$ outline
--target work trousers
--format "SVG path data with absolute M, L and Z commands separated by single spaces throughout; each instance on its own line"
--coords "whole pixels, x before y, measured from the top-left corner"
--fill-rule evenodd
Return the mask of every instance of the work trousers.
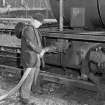
M 20 89 L 21 97 L 24 98 L 29 98 L 30 96 L 32 86 L 33 82 L 35 86 L 36 84 L 36 80 L 37 82 L 38 75 L 40 71 L 40 68 L 38 67 L 34 67 L 32 68 L 28 68 L 26 69 L 31 69 L 31 71 L 26 79 L 22 85 Z

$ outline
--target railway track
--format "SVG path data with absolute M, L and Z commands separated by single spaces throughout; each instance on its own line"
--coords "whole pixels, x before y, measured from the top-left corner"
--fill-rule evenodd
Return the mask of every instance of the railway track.
M 21 62 L 19 62 L 20 58 L 20 52 L 18 51 L 19 49 L 20 48 L 6 47 L 1 46 L 0 49 L 1 49 L 0 52 L 1 50 L 0 55 L 0 72 L 2 72 L 3 74 L 3 72 L 7 74 L 8 72 L 8 74 L 11 73 L 16 76 L 16 75 L 20 77 L 22 69 L 20 67 L 19 69 L 19 64 L 16 64 Z M 47 72 L 51 70 L 48 69 L 56 69 L 53 65 L 52 67 L 43 69 L 42 71 L 41 69 L 40 75 L 43 80 L 54 82 L 61 84 L 65 84 L 64 85 L 68 84 L 73 85 L 77 87 L 86 89 L 94 91 L 97 91 L 97 89 L 95 85 L 95 84 L 92 83 L 88 81 L 79 80 L 78 78 L 73 78 L 70 76 L 64 75 L 59 73 L 53 72 L 54 73 L 50 72 Z M 57 70 L 53 70 L 51 71 L 56 71 Z M 18 57 L 17 55 L 18 53 Z M 72 75 L 71 73 L 70 75 Z M 61 70 L 62 72 L 62 69 Z
M 46 71 L 41 70 L 40 73 L 41 80 L 43 80 L 56 83 L 64 85 L 72 85 L 76 87 L 89 90 L 93 91 L 97 91 L 97 87 L 95 86 L 96 85 L 88 81 L 85 81 L 74 78 L 74 79 L 66 75 L 59 74 L 55 73 L 53 73 Z M 20 73 L 18 75 L 21 73 L 22 69 L 16 67 L 4 65 L 0 65 L 0 72 L 3 72 L 1 73 L 5 72 L 6 74 L 8 68 L 8 75 L 10 73 L 15 74 Z
M 69 76 L 60 74 L 55 72 L 56 73 L 46 72 L 51 70 L 41 70 L 40 75 L 41 76 L 43 80 L 54 82 L 62 84 L 71 84 L 81 88 L 85 88 L 86 89 L 96 91 L 97 89 L 94 84 L 90 83 L 89 81 L 85 81 L 71 78 Z M 19 75 L 22 70 L 22 69 L 17 66 L 17 59 L 19 62 L 20 57 L 15 54 L 17 54 L 16 51 L 19 51 L 15 49 L 17 48 L 12 48 L 8 50 L 5 47 L 2 51 L 1 49 L 0 56 L 1 59 L 0 64 L 0 72 L 9 73 L 11 73 L 19 76 Z M 57 68 L 53 68 L 53 67 L 50 69 L 56 69 Z M 19 52 L 18 54 L 20 54 Z M 15 66 L 14 64 L 15 62 Z M 53 70 L 55 71 L 57 70 Z

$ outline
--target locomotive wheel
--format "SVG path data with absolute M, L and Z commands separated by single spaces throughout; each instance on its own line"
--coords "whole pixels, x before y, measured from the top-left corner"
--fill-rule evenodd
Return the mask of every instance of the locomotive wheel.
M 92 50 L 92 49 L 88 52 L 87 57 L 86 61 L 87 60 L 88 61 L 89 75 L 88 76 L 89 80 L 90 80 L 95 84 L 96 84 L 97 89 L 97 93 L 98 99 L 100 96 L 103 100 L 103 97 L 105 100 L 105 76 L 103 71 L 99 69 L 101 68 L 98 67 L 98 63 L 97 63 L 93 61 L 89 60 L 90 53 Z M 102 75 L 101 76 L 97 76 L 96 73 L 101 73 Z
M 96 63 L 92 61 L 88 61 L 89 72 L 93 73 L 94 75 L 98 70 L 98 68 L 97 63 Z

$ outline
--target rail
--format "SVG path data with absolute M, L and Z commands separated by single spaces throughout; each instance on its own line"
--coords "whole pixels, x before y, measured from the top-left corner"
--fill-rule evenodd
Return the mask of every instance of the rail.
M 67 76 L 53 73 L 48 72 L 44 71 L 41 70 L 39 75 L 43 78 L 41 79 L 44 80 L 57 83 L 65 85 L 66 84 L 70 84 L 83 89 L 83 88 L 89 90 L 93 91 L 97 91 L 97 89 L 95 85 L 94 83 L 93 85 L 93 83 L 81 80 L 73 79 Z M 22 69 L 10 66 L 2 65 L 0 65 L 0 68 L 6 69 L 4 68 L 13 70 L 18 71 L 22 71 Z

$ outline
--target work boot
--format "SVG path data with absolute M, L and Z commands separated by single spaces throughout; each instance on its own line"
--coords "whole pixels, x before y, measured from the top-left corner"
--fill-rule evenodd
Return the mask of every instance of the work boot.
M 26 98 L 22 98 L 21 96 L 20 101 L 20 103 L 23 105 L 34 105 L 35 104 L 33 100 Z
M 25 98 L 20 95 L 22 94 L 19 94 L 18 98 L 19 102 L 23 105 L 34 105 L 34 101 L 29 97 L 30 98 Z
M 83 80 L 88 80 L 88 76 L 85 74 L 80 74 L 82 75 L 78 77 L 78 79 Z

